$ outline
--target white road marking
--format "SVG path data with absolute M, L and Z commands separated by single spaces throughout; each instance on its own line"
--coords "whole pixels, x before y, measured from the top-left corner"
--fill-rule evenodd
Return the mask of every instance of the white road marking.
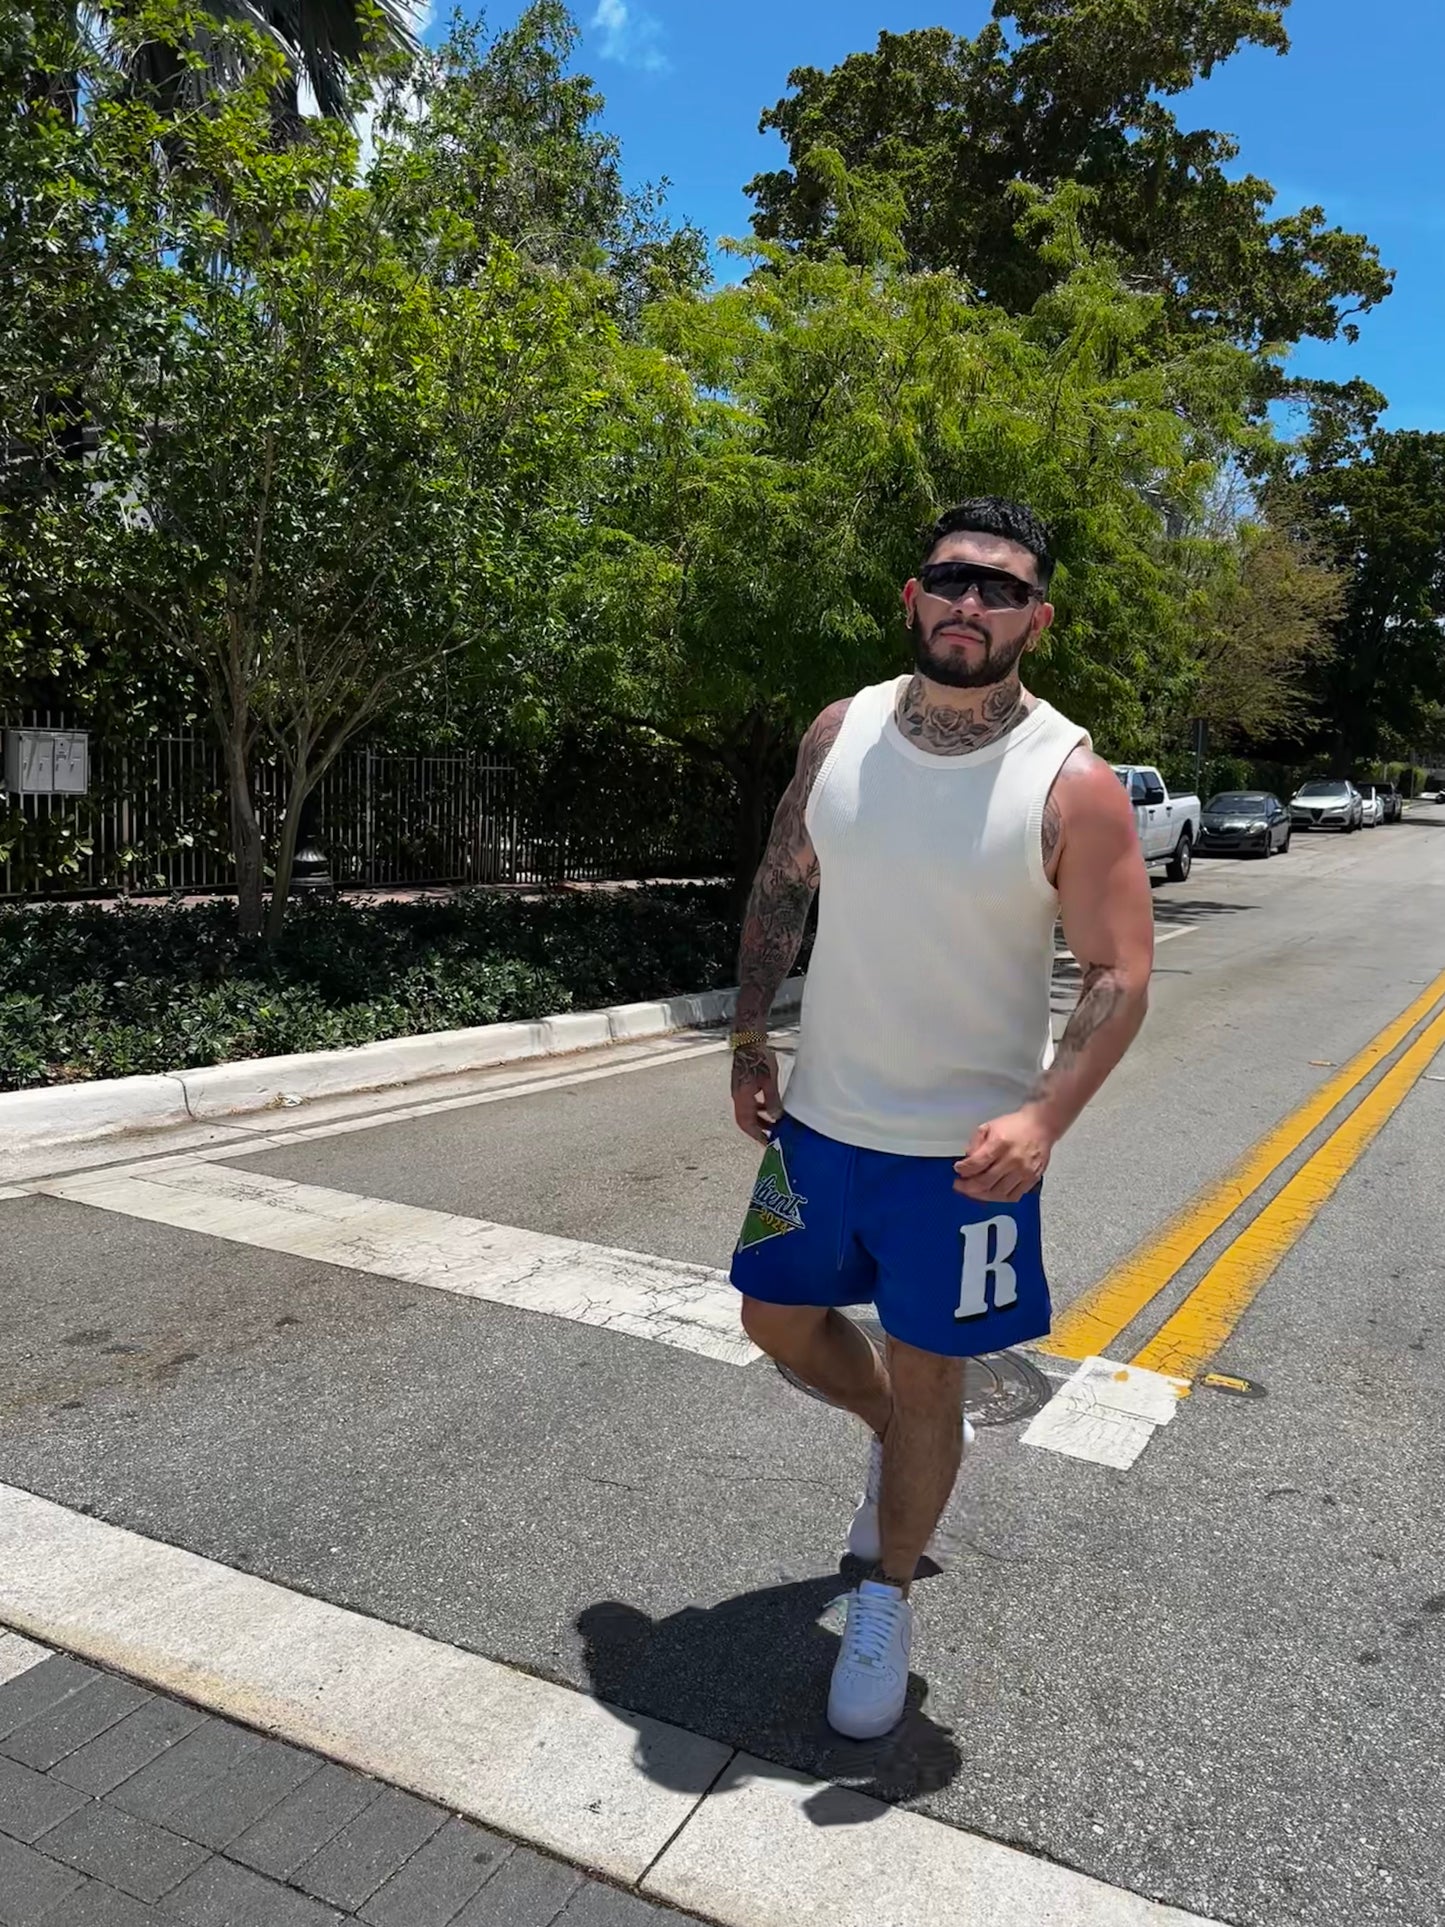
M 18 1634 L 0 1629 L 0 1685 L 6 1684 L 51 1656 L 50 1650 Z
M 200 1161 L 184 1161 L 130 1172 L 91 1173 L 32 1187 L 51 1196 L 248 1245 L 579 1322 L 685 1349 L 722 1362 L 743 1366 L 759 1355 L 738 1326 L 738 1300 L 723 1271 L 578 1241 Z
M 154 1541 L 0 1484 L 0 1618 L 71 1652 L 417 1793 L 483 1824 L 733 1927 L 861 1927 L 933 1919 L 1016 1927 L 1209 1927 L 1209 1923 L 942 1822 L 788 1771 L 660 1721 L 607 1708 L 590 1696 Z
M 290 1125 L 273 1111 L 225 1122 L 186 1126 L 140 1134 L 157 1146 L 153 1155 L 137 1158 L 136 1136 L 89 1146 L 49 1147 L 20 1159 L 22 1181 L 0 1192 L 0 1199 L 40 1190 L 50 1178 L 99 1168 L 152 1169 L 179 1162 L 220 1161 L 250 1153 L 546 1092 L 726 1052 L 725 1039 L 700 1041 L 685 1032 L 678 1037 L 614 1046 L 587 1056 L 608 1059 L 585 1069 L 557 1070 L 550 1064 L 526 1076 L 494 1068 L 426 1082 L 445 1084 L 453 1095 L 407 1102 L 393 1089 L 315 1100 L 304 1107 L 305 1116 L 326 1121 Z M 773 1024 L 774 1037 L 789 1037 L 797 1028 L 792 1022 Z M 58 1167 L 45 1163 L 58 1149 L 65 1159 Z
M 710 1055 L 722 1055 L 727 1048 L 725 1039 L 701 1041 L 672 1038 L 638 1045 L 610 1047 L 620 1059 L 570 1071 L 544 1070 L 528 1076 L 512 1075 L 485 1088 L 451 1096 L 399 1103 L 397 1091 L 371 1094 L 377 1109 L 283 1130 L 285 1142 L 305 1141 L 490 1103 L 540 1094 Z M 305 1107 L 313 1117 L 320 1104 Z M 622 1050 L 638 1053 L 620 1060 Z M 336 1103 L 351 1103 L 351 1099 L 338 1099 Z
M 430 1088 L 442 1084 L 450 1095 L 408 1100 L 399 1088 L 313 1100 L 300 1113 L 313 1122 L 289 1124 L 275 1109 L 224 1122 L 182 1126 L 90 1145 L 48 1146 L 14 1159 L 19 1182 L 0 1195 L 20 1195 L 37 1188 L 37 1180 L 103 1167 L 155 1165 L 161 1157 L 220 1160 L 240 1154 L 526 1096 L 725 1052 L 725 1038 L 701 1040 L 687 1032 L 677 1037 L 613 1046 L 586 1056 L 606 1060 L 566 1071 L 550 1060 L 528 1075 L 506 1067 L 494 1067 L 427 1082 Z M 150 1142 L 156 1147 L 150 1156 L 137 1157 L 138 1146 Z M 775 1025 L 775 1034 L 787 1035 L 792 1025 Z
M 1180 1401 L 1189 1391 L 1188 1381 L 1095 1356 L 1084 1360 L 1069 1376 L 1023 1434 L 1022 1443 L 1123 1470 L 1133 1465 L 1159 1427 L 1172 1421 Z

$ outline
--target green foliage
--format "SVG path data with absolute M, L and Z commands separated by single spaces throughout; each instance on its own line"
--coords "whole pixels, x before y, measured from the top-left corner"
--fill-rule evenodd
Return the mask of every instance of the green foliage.
M 1334 652 L 1319 664 L 1313 681 L 1321 722 L 1314 741 L 1352 769 L 1380 755 L 1434 740 L 1445 695 L 1445 434 L 1383 430 L 1369 425 L 1352 437 L 1331 420 L 1306 439 L 1295 472 L 1272 487 L 1267 497 L 1274 517 L 1295 529 L 1335 566 L 1346 582 L 1343 608 L 1334 626 Z
M 183 16 L 172 6 L 149 0 L 92 0 L 89 24 L 110 32 L 128 48 L 123 81 L 126 94 L 144 100 L 169 119 L 191 115 L 216 101 L 252 63 L 259 49 L 268 49 L 272 122 L 278 140 L 298 139 L 306 127 L 298 105 L 301 82 L 305 82 L 321 115 L 351 122 L 368 62 L 378 56 L 404 56 L 415 48 L 412 8 L 402 0 L 209 0 L 204 10 L 190 7 Z
M 488 41 L 482 23 L 455 16 L 446 41 L 389 72 L 378 84 L 377 151 L 367 182 L 388 207 L 388 229 L 401 250 L 449 283 L 481 273 L 496 243 L 504 243 L 530 266 L 563 274 L 586 270 L 605 277 L 605 296 L 618 316 L 631 322 L 644 299 L 673 286 L 700 286 L 706 278 L 705 241 L 695 229 L 672 230 L 661 216 L 659 189 L 629 193 L 623 181 L 619 142 L 597 126 L 604 102 L 588 75 L 569 71 L 581 36 L 561 0 L 532 0 L 513 27 Z
M 1427 772 L 1422 766 L 1401 762 L 1387 762 L 1377 770 L 1374 780 L 1394 783 L 1405 797 L 1412 798 L 1418 795 L 1423 788 L 1430 787 L 1427 780 Z
M 758 235 L 816 252 L 839 247 L 858 257 L 857 197 L 839 193 L 839 179 L 858 180 L 905 211 L 901 237 L 908 265 L 958 271 L 990 303 L 1027 313 L 1057 277 L 1047 249 L 1017 218 L 1031 195 L 1078 189 L 1084 238 L 1117 260 L 1129 286 L 1159 295 L 1164 330 L 1213 333 L 1252 349 L 1356 332 L 1347 317 L 1384 299 L 1391 281 L 1368 240 L 1329 226 L 1319 206 L 1275 217 L 1273 188 L 1257 176 L 1236 174 L 1237 144 L 1218 131 L 1183 131 L 1165 104 L 1247 43 L 1286 52 L 1285 0 L 995 0 L 992 22 L 971 40 L 940 28 L 880 35 L 875 52 L 853 54 L 833 69 L 799 68 L 788 77 L 792 92 L 761 117 L 789 146 L 789 165 L 752 181 Z
M 109 0 L 99 9 L 36 8 L 0 44 L 0 300 L 0 701 L 48 700 L 118 734 L 199 717 L 224 751 L 243 926 L 278 937 L 305 796 L 360 729 L 434 743 L 507 739 L 544 765 L 555 806 L 586 814 L 582 771 L 606 768 L 588 831 L 644 807 L 673 822 L 645 756 L 628 799 L 632 744 L 682 750 L 705 775 L 695 805 L 729 822 L 737 872 L 749 871 L 795 737 L 824 703 L 907 665 L 898 589 L 919 561 L 920 530 L 947 501 L 989 490 L 1027 498 L 1058 533 L 1057 623 L 1031 666 L 1034 685 L 1085 723 L 1108 755 L 1153 757 L 1202 713 L 1220 745 L 1289 755 L 1309 727 L 1350 758 L 1419 749 L 1441 713 L 1436 453 L 1377 434 L 1380 397 L 1360 384 L 1310 388 L 1310 434 L 1292 456 L 1261 426 L 1260 399 L 1283 388 L 1279 349 L 1304 337 L 1331 338 L 1389 289 L 1372 247 L 1308 209 L 1280 219 L 1223 134 L 1181 131 L 1166 103 L 1244 44 L 1284 51 L 1286 0 L 1003 0 L 980 35 L 890 34 L 827 74 L 804 68 L 767 121 L 788 141 L 790 166 L 754 183 L 759 234 L 741 287 L 708 288 L 701 236 L 662 221 L 658 191 L 630 196 L 561 0 L 537 0 L 494 39 L 459 20 L 440 49 L 410 49 L 367 0 L 282 19 L 266 0 L 224 0 L 217 21 L 181 0 Z M 311 55 L 336 62 L 329 108 L 376 103 L 376 151 L 364 164 L 348 127 L 295 116 L 294 73 Z M 77 832 L 20 833 L 13 811 L 0 828 L 31 875 L 65 881 Z M 1267 477 L 1261 524 L 1214 517 L 1222 474 Z M 287 773 L 281 828 L 264 830 L 254 773 L 264 759 Z M 591 734 L 604 761 L 564 775 L 572 744 Z
M 730 771 L 744 793 L 739 872 L 755 859 L 759 795 L 775 778 L 778 758 L 822 705 L 906 665 L 899 588 L 919 563 L 921 531 L 947 501 L 988 490 L 1025 497 L 1055 526 L 1061 558 L 1055 596 L 1061 620 L 1031 665 L 1031 680 L 1119 754 L 1148 742 L 1153 712 L 1192 671 L 1182 556 L 1168 522 L 1199 504 L 1223 453 L 1247 441 L 1248 358 L 1208 340 L 1183 346 L 1162 362 L 1149 345 L 1158 301 L 1131 293 L 1082 243 L 1068 196 L 1031 216 L 1059 261 L 1058 283 L 1023 317 L 978 302 L 953 274 L 916 274 L 882 260 L 867 266 L 759 247 L 744 285 L 657 302 L 647 315 L 650 350 L 632 352 L 608 422 L 621 486 L 608 502 L 606 530 L 564 589 L 573 621 L 557 666 L 556 691 L 577 690 Z
M 474 892 L 445 901 L 358 908 L 337 904 L 298 904 L 273 949 L 241 937 L 233 908 L 219 903 L 194 909 L 40 907 L 0 911 L 0 1089 L 166 1070 L 546 1015 L 721 986 L 730 981 L 736 934 L 723 890 L 680 887 L 631 892 L 591 892 L 539 900 Z
M 159 654 L 198 695 L 225 751 L 244 923 L 257 929 L 266 859 L 276 873 L 268 932 L 279 930 L 302 803 L 344 744 L 451 654 L 501 655 L 510 613 L 530 595 L 568 531 L 614 329 L 590 281 L 541 273 L 495 234 L 462 273 L 447 273 L 468 233 L 442 203 L 404 202 L 411 177 L 379 170 L 374 189 L 355 185 L 355 142 L 343 127 L 314 125 L 303 142 L 277 147 L 270 113 L 281 57 L 235 29 L 239 77 L 202 112 L 169 122 L 93 61 L 98 91 L 68 143 L 102 185 L 79 203 L 108 280 L 125 286 L 86 369 L 84 417 L 102 426 L 84 490 L 69 489 L 62 570 L 92 622 L 105 627 L 115 668 Z M 280 757 L 289 782 L 278 847 L 263 851 L 249 772 L 265 751 Z M 142 30 L 187 47 L 192 17 L 156 7 Z M 53 342 L 45 381 L 62 380 Z
M 1333 651 L 1335 626 L 1343 606 L 1348 576 L 1339 566 L 1328 566 L 1301 536 L 1256 520 L 1236 521 L 1228 515 L 1210 535 L 1194 544 L 1189 566 L 1193 584 L 1190 600 L 1195 674 L 1183 691 L 1190 721 L 1201 720 L 1208 726 L 1210 742 L 1220 745 L 1288 744 L 1301 740 L 1317 721 L 1317 683 Z M 1182 712 L 1162 723 L 1165 730 L 1183 740 L 1188 725 Z

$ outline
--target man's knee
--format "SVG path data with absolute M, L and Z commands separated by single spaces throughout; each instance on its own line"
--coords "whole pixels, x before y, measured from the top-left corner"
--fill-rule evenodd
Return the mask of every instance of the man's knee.
M 961 1413 L 965 1363 L 964 1359 L 931 1353 L 890 1338 L 888 1346 L 888 1369 L 897 1403 L 912 1408 L 934 1408 L 942 1404 Z
M 826 1308 L 774 1304 L 743 1295 L 741 1306 L 741 1323 L 746 1334 L 753 1343 L 770 1356 L 793 1349 L 819 1327 L 827 1315 Z

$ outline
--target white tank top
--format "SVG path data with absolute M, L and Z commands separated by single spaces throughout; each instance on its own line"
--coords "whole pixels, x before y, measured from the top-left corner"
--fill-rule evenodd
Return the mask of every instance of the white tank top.
M 978 1124 L 1018 1108 L 1053 1055 L 1050 1006 L 1057 896 L 1045 873 L 1041 839 L 1044 805 L 1063 762 L 1089 735 L 1042 701 L 1004 739 L 971 753 L 944 757 L 920 749 L 899 730 L 894 713 L 906 677 L 864 690 L 854 699 L 814 785 L 805 816 L 821 873 L 818 932 L 807 974 L 797 1061 L 785 1095 L 787 1112 L 829 1137 L 857 1147 L 915 1155 L 960 1157 Z

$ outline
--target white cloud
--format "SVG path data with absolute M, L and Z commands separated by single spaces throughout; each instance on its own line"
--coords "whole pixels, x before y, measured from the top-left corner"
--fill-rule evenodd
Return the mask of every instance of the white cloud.
M 630 0 L 600 0 L 590 24 L 590 30 L 599 34 L 601 58 L 652 73 L 670 72 L 671 62 L 661 47 L 662 27 L 654 17 L 630 4 Z

